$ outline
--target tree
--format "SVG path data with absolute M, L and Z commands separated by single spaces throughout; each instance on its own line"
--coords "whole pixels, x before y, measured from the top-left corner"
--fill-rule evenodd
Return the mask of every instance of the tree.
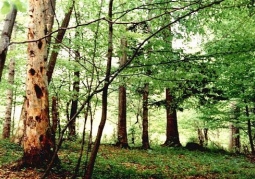
M 179 138 L 178 128 L 177 119 L 177 114 L 176 105 L 174 102 L 173 96 L 172 96 L 169 88 L 167 88 L 166 91 L 166 114 L 167 118 L 166 133 L 166 140 L 164 144 L 166 146 L 181 146 Z
M 8 47 L 10 42 L 11 37 L 17 13 L 17 9 L 15 5 L 14 6 L 13 4 L 12 9 L 6 17 L 4 26 L 2 32 L 0 42 L 0 82 L 1 80 L 2 74 L 4 67 L 6 59 Z
M 12 59 L 10 60 L 9 69 L 8 82 L 10 86 L 9 87 L 7 91 L 7 103 L 5 115 L 5 119 L 3 129 L 3 138 L 8 138 L 10 137 L 11 129 L 11 120 L 13 97 L 13 92 L 14 76 L 15 70 L 14 72 L 15 67 L 15 63 L 14 59 Z
M 30 0 L 29 3 L 29 15 L 28 38 L 29 43 L 28 44 L 27 81 L 26 79 L 26 119 L 25 123 L 24 146 L 24 154 L 22 160 L 24 166 L 41 167 L 48 163 L 52 156 L 52 152 L 53 142 L 51 136 L 51 132 L 49 116 L 48 82 L 47 80 L 46 71 L 47 51 L 48 43 L 44 37 L 48 33 L 47 21 L 47 17 L 53 15 L 44 9 L 52 8 L 49 5 L 47 0 L 42 1 Z
M 144 85 L 143 92 L 143 106 L 142 110 L 143 110 L 142 120 L 143 118 L 142 123 L 143 128 L 142 135 L 142 148 L 145 149 L 150 149 L 149 137 L 148 130 L 148 103 L 149 87 L 149 83 L 145 83 Z
M 108 44 L 107 63 L 106 67 L 104 85 L 102 91 L 102 105 L 101 120 L 99 125 L 97 134 L 94 146 L 92 150 L 86 172 L 84 178 L 86 179 L 90 179 L 92 176 L 93 171 L 97 154 L 99 147 L 103 131 L 107 117 L 107 111 L 108 103 L 107 105 L 108 97 L 108 90 L 110 83 L 110 78 L 112 61 L 113 49 L 113 25 L 112 21 L 113 15 L 113 0 L 110 0 L 109 2 L 108 13 L 109 20 L 108 25 Z
M 118 140 L 116 145 L 123 148 L 128 148 L 127 130 L 126 118 L 127 114 L 126 115 L 127 109 L 126 103 L 127 105 L 126 98 L 126 87 L 122 83 L 119 87 L 119 105 L 118 124 L 118 131 L 117 137 L 118 135 Z M 121 55 L 120 62 L 120 66 L 123 66 L 127 61 L 127 54 L 126 50 L 127 46 L 127 40 L 124 38 L 122 38 L 121 41 L 122 57 Z

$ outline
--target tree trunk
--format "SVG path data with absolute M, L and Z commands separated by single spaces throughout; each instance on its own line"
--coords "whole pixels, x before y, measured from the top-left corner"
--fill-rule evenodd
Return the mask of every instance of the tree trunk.
M 248 118 L 247 124 L 248 132 L 249 141 L 251 149 L 251 153 L 254 154 L 255 154 L 254 144 L 253 141 L 252 132 L 251 121 L 249 117 L 250 115 L 249 114 L 249 110 L 248 105 L 245 106 L 246 110 L 246 115 Z
M 15 6 L 13 6 L 11 11 L 6 17 L 4 25 L 1 36 L 0 43 L 0 82 L 1 80 L 2 74 L 4 67 L 6 59 L 8 47 L 10 42 L 12 32 L 17 13 L 17 10 Z
M 239 129 L 237 125 L 238 125 L 238 118 L 240 115 L 240 108 L 235 105 L 237 104 L 233 104 L 232 109 L 233 107 L 232 123 L 230 125 L 230 137 L 229 150 L 235 152 L 240 152 L 240 133 Z
M 8 81 L 9 85 L 10 85 L 8 90 L 7 91 L 7 102 L 5 115 L 5 119 L 3 129 L 3 138 L 8 138 L 10 137 L 11 129 L 11 115 L 12 111 L 13 93 L 14 75 L 15 72 L 14 69 L 15 64 L 14 59 L 11 59 L 9 67 L 9 72 Z
M 107 99 L 108 94 L 108 90 L 110 82 L 111 66 L 112 62 L 113 46 L 113 27 L 112 18 L 113 0 L 110 0 L 109 3 L 109 8 L 108 13 L 109 23 L 108 21 L 109 26 L 108 37 L 108 45 L 107 62 L 104 85 L 102 93 L 102 110 L 101 119 L 98 130 L 94 146 L 91 152 L 90 158 L 88 163 L 84 177 L 86 179 L 90 179 L 92 176 L 96 158 L 99 148 L 102 135 L 105 124 L 107 117 L 107 105 L 108 97 Z
M 25 123 L 24 148 L 23 162 L 24 166 L 40 167 L 44 167 L 50 160 L 52 156 L 52 152 L 53 142 L 51 136 L 51 131 L 49 117 L 48 85 L 46 73 L 47 49 L 47 41 L 43 38 L 48 31 L 46 21 L 47 23 L 47 15 L 45 9 L 49 9 L 48 4 L 46 0 L 43 1 L 31 0 L 29 2 L 29 14 L 30 20 L 28 28 L 28 40 L 33 42 L 28 42 L 28 58 L 27 69 L 26 92 L 26 96 L 27 98 L 26 103 L 27 117 Z
M 48 7 L 45 12 L 47 15 L 47 17 L 45 17 L 46 26 L 45 30 L 45 34 L 47 34 L 47 35 L 52 32 L 52 29 L 54 20 L 54 16 L 55 10 L 56 0 L 44 0 L 47 7 Z M 23 140 L 25 127 L 24 125 L 26 117 L 26 108 L 25 110 L 26 102 L 26 98 L 23 103 L 22 108 L 19 124 L 16 131 L 15 135 L 13 139 L 14 142 L 19 144 L 21 145 L 23 144 Z M 50 44 L 51 40 L 51 36 L 48 36 L 46 39 L 47 43 Z M 49 48 L 49 44 L 47 47 L 47 58 L 48 56 Z
M 128 144 L 127 131 L 126 112 L 126 88 L 123 84 L 119 86 L 119 106 L 118 125 L 118 141 L 116 145 L 122 148 L 129 148 Z M 121 67 L 126 63 L 127 59 L 127 55 L 126 51 L 127 45 L 127 40 L 124 38 L 122 38 L 121 41 L 122 56 L 120 59 L 120 67 Z
M 26 109 L 26 98 L 25 98 L 22 106 L 21 113 L 17 129 L 16 130 L 15 134 L 12 139 L 13 142 L 20 145 L 23 145 L 23 139 L 25 128 L 25 123 L 27 114 Z
M 235 124 L 230 124 L 230 143 L 229 150 L 235 152 L 235 153 L 239 153 L 240 151 L 240 133 L 239 128 L 234 125 Z
M 59 123 L 58 116 L 58 108 L 57 97 L 52 97 L 52 128 L 51 126 L 52 132 L 52 136 L 53 136 L 52 140 L 54 145 L 53 144 L 53 149 L 55 152 L 55 146 L 56 148 L 55 144 L 56 140 L 55 142 L 57 129 Z
M 81 72 L 78 71 L 74 72 L 74 77 L 75 79 L 73 84 L 73 88 L 74 94 L 73 98 L 71 102 L 71 106 L 70 119 L 72 119 L 72 120 L 69 125 L 68 127 L 69 129 L 69 138 L 75 138 L 76 134 L 76 117 L 74 117 L 77 111 L 78 107 L 78 101 L 79 85 L 79 81 L 80 73 Z
M 71 107 L 70 116 L 69 120 L 71 120 L 68 127 L 69 131 L 69 139 L 72 139 L 76 137 L 76 119 L 75 114 L 77 113 L 78 105 L 79 89 L 80 78 L 80 74 L 79 69 L 78 70 L 74 72 L 73 92 L 73 95 L 71 103 Z M 75 54 L 75 57 L 76 61 L 79 61 L 80 55 L 78 49 Z M 76 36 L 78 34 L 77 32 Z
M 177 118 L 177 114 L 175 105 L 173 102 L 173 97 L 170 92 L 170 90 L 168 87 L 166 90 L 166 114 L 167 118 L 166 135 L 166 140 L 164 144 L 162 145 L 169 146 L 181 146 L 179 138 L 178 127 Z
M 55 42 L 53 46 L 53 50 L 52 50 L 50 58 L 48 64 L 47 69 L 48 83 L 50 83 L 52 79 L 53 72 L 55 67 L 56 61 L 59 53 L 60 45 L 61 44 L 65 34 L 66 30 L 65 28 L 67 28 L 69 24 L 70 19 L 74 6 L 74 2 L 73 4 L 65 15 L 64 19 L 61 25 L 62 30 L 59 30 L 57 34 Z
M 142 124 L 143 128 L 142 135 L 142 148 L 146 150 L 149 149 L 150 149 L 149 139 L 148 130 L 148 101 L 149 89 L 149 85 L 147 82 L 144 86 L 143 93 L 143 119 Z

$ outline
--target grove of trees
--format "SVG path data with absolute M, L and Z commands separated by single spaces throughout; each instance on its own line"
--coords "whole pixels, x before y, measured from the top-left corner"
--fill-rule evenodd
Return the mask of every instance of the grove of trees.
M 178 121 L 178 114 L 186 112 L 191 120 L 186 125 L 190 130 L 194 129 L 196 143 L 203 147 L 209 147 L 211 131 L 225 129 L 230 134 L 228 151 L 235 152 L 247 152 L 254 155 L 255 129 L 255 85 L 253 81 L 255 77 L 255 18 L 255 2 L 251 0 L 146 0 L 139 1 L 109 0 L 88 1 L 84 0 L 8 0 L 0 2 L 1 9 L 0 20 L 1 39 L 0 44 L 0 81 L 2 138 L 10 140 L 20 144 L 24 150 L 23 158 L 18 161 L 18 167 L 41 167 L 46 169 L 44 179 L 53 166 L 61 162 L 57 154 L 66 140 L 80 140 L 80 152 L 77 156 L 77 164 L 73 174 L 74 179 L 79 171 L 84 169 L 84 178 L 91 178 L 106 123 L 111 123 L 115 125 L 112 142 L 116 147 L 128 149 L 134 145 L 146 150 L 153 148 L 151 136 L 156 129 L 165 135 L 162 147 L 180 147 L 185 145 L 180 138 L 180 130 L 183 126 Z M 211 144 L 221 147 L 220 143 L 211 140 Z M 159 123 L 165 125 L 159 129 Z M 94 123 L 100 121 L 96 127 Z M 157 121 L 152 124 L 151 120 Z

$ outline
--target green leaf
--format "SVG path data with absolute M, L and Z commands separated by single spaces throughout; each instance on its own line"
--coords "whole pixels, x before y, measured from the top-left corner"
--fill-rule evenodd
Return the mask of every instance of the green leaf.
M 3 5 L 1 9 L 1 13 L 4 14 L 6 14 L 10 12 L 11 8 L 11 6 L 9 2 L 5 1 L 4 0 Z
M 23 3 L 19 0 L 14 0 L 13 2 L 16 7 L 17 7 L 18 11 L 22 12 L 26 12 L 25 4 Z

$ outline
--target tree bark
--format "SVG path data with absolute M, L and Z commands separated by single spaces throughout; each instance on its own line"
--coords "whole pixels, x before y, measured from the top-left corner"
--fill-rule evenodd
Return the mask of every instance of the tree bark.
M 68 129 L 69 127 L 69 138 L 74 138 L 76 135 L 76 117 L 74 117 L 77 111 L 78 107 L 78 101 L 79 87 L 79 83 L 80 73 L 79 71 L 75 71 L 74 73 L 74 77 L 73 90 L 74 94 L 73 98 L 71 102 L 71 106 L 70 119 L 72 119 L 72 120 L 69 124 Z M 78 56 L 77 58 L 79 58 Z
M 11 120 L 13 97 L 13 93 L 14 75 L 15 71 L 14 70 L 15 63 L 14 59 L 11 59 L 10 62 L 9 67 L 9 71 L 8 82 L 10 86 L 9 87 L 7 91 L 7 102 L 6 106 L 5 119 L 3 129 L 3 139 L 8 138 L 10 137 L 11 129 Z
M 142 125 L 143 129 L 142 134 L 142 148 L 146 150 L 149 149 L 150 149 L 149 139 L 148 128 L 148 101 L 149 89 L 149 85 L 147 82 L 145 85 L 144 83 L 143 96 L 143 118 Z
M 8 48 L 10 42 L 11 36 L 15 21 L 17 13 L 17 10 L 15 6 L 13 6 L 11 11 L 6 17 L 4 25 L 1 36 L 0 43 L 0 82 L 1 80 L 2 74 L 4 67 L 6 59 Z
M 240 108 L 235 105 L 237 104 L 233 104 L 232 109 L 233 107 L 232 123 L 230 125 L 230 137 L 229 150 L 235 152 L 240 152 L 240 131 L 237 125 L 238 125 L 238 118 L 240 115 Z
M 173 96 L 172 96 L 169 88 L 167 88 L 166 91 L 166 115 L 167 119 L 166 134 L 166 140 L 164 144 L 166 146 L 181 146 L 179 138 L 178 125 L 177 120 L 177 116 L 176 107 L 174 103 L 173 102 Z
M 61 25 L 62 30 L 59 30 L 57 34 L 55 42 L 53 46 L 53 50 L 52 50 L 50 58 L 48 64 L 47 69 L 48 83 L 50 83 L 52 79 L 52 77 L 56 62 L 59 52 L 60 48 L 60 44 L 61 44 L 65 34 L 66 30 L 65 28 L 68 27 L 70 20 L 72 12 L 74 7 L 74 2 L 73 4 L 65 15 L 64 19 Z
M 249 118 L 250 114 L 249 116 L 249 109 L 247 104 L 245 107 L 246 111 L 246 115 L 248 118 L 247 124 L 248 132 L 249 141 L 251 149 L 251 152 L 254 156 L 255 152 L 253 140 L 252 133 L 251 120 Z
M 50 160 L 52 156 L 52 152 L 53 142 L 51 136 L 51 131 L 49 117 L 48 85 L 46 74 L 47 48 L 47 42 L 45 38 L 42 38 L 48 33 L 46 21 L 48 15 L 45 10 L 49 8 L 47 0 L 41 1 L 33 0 L 29 0 L 29 14 L 30 20 L 28 28 L 28 40 L 33 42 L 28 42 L 28 56 L 27 69 L 26 92 L 26 96 L 27 98 L 26 103 L 27 117 L 25 123 L 24 145 L 24 149 L 23 162 L 24 166 L 41 167 L 45 167 Z
M 118 141 L 116 145 L 122 148 L 129 148 L 127 135 L 127 131 L 126 112 L 126 88 L 123 84 L 119 86 L 119 105 L 118 124 L 118 132 L 117 130 L 118 136 Z M 127 55 L 126 51 L 127 45 L 127 40 L 124 38 L 122 38 L 121 41 L 122 56 L 120 59 L 120 67 L 121 67 L 126 63 L 127 59 Z

